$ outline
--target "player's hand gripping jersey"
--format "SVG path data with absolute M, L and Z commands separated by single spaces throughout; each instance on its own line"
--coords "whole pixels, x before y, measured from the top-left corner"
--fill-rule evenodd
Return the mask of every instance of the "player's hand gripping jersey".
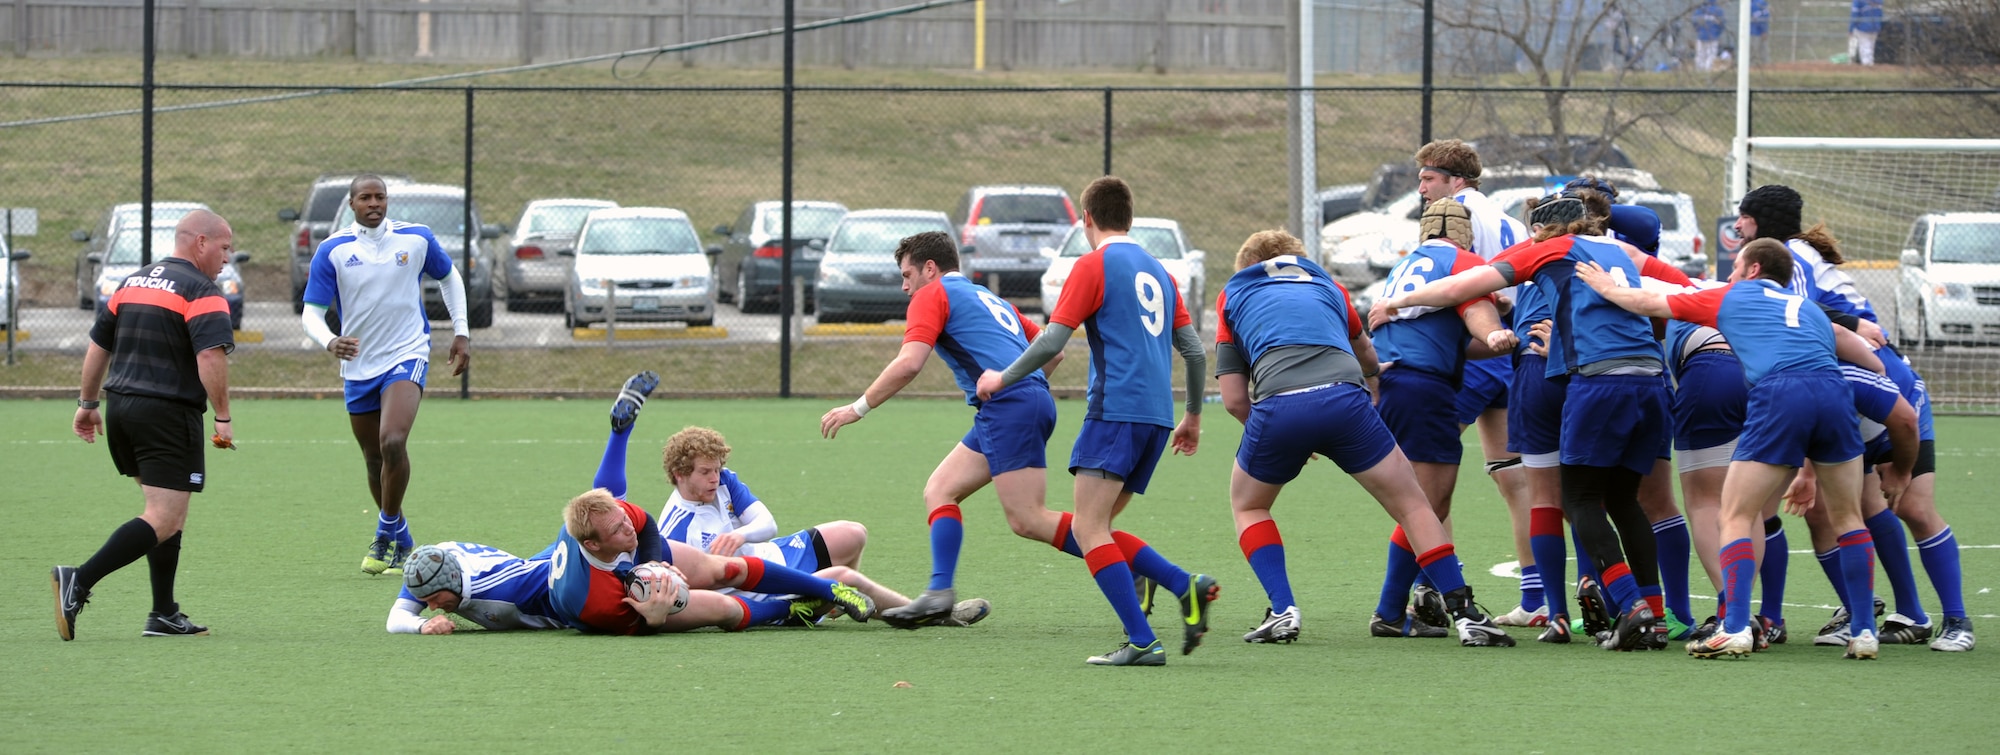
M 935 285 L 928 285 L 913 294 L 907 311 L 904 343 L 917 342 L 929 345 L 953 372 L 954 378 L 970 405 L 981 406 L 976 394 L 976 381 L 985 370 L 1005 370 L 1040 333 L 1040 328 L 1020 315 L 1018 308 L 955 271 L 942 276 Z M 1003 390 L 1002 394 L 1024 384 L 1047 386 L 1043 372 L 1039 369 Z
M 1604 298 L 1573 276 L 1576 265 L 1587 261 L 1599 263 L 1620 286 L 1639 286 L 1641 276 L 1672 280 L 1671 267 L 1650 258 L 1645 270 L 1634 264 L 1622 246 L 1606 238 L 1565 235 L 1511 249 L 1491 261 L 1509 283 L 1532 279 L 1543 296 L 1550 297 L 1555 324 L 1548 359 L 1547 375 L 1551 377 L 1569 373 L 1596 374 L 1605 367 L 1593 369 L 1592 365 L 1617 366 L 1650 360 L 1657 367 L 1661 361 L 1661 351 L 1649 318 L 1627 312 Z M 1679 282 L 1686 282 L 1686 275 L 1678 275 Z
M 1128 236 L 1119 235 L 1106 238 L 1100 247 L 1078 259 L 1049 318 L 1051 323 L 1087 330 L 1091 356 L 1086 418 L 1173 427 L 1173 396 L 1170 367 L 1174 352 L 1173 331 L 1193 323 L 1173 279 L 1155 259 Z
M 1837 372 L 1831 323 L 1817 306 L 1808 306 L 1805 298 L 1772 281 L 1759 279 L 1694 293 L 1672 295 L 1665 297 L 1675 319 L 1717 328 L 1735 348 L 1748 382 L 1754 385 L 1770 374 L 1794 371 Z

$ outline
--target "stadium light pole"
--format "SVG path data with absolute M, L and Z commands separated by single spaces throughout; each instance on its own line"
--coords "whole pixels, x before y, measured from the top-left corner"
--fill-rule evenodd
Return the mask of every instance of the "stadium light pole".
M 792 385 L 791 372 L 792 361 L 793 299 L 793 198 L 794 77 L 795 59 L 795 0 L 785 0 L 784 9 L 782 109 L 781 226 L 781 294 L 779 303 L 780 313 L 780 398 L 790 398 Z M 739 308 L 743 295 L 739 292 Z
M 1313 42 L 1313 0 L 1291 0 L 1288 10 L 1288 25 L 1292 27 L 1291 41 L 1288 47 L 1288 86 L 1294 88 L 1289 102 L 1288 155 L 1291 184 L 1288 203 L 1291 230 L 1302 242 L 1309 255 L 1316 254 L 1319 245 L 1320 215 L 1316 185 L 1315 98 L 1312 89 L 1314 77 Z
M 1731 150 L 1731 164 L 1727 194 L 1723 199 L 1724 215 L 1734 214 L 1735 205 L 1747 190 L 1750 125 L 1750 97 L 1749 92 L 1751 0 L 1739 0 L 1737 54 L 1735 59 L 1736 69 L 1736 127 Z

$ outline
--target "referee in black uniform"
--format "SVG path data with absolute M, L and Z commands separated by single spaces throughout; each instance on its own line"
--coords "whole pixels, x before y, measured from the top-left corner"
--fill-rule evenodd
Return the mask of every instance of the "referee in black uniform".
M 210 211 L 195 210 L 176 225 L 173 256 L 128 276 L 91 328 L 73 431 L 87 443 L 104 434 L 120 475 L 137 478 L 145 498 L 144 514 L 119 526 L 101 548 L 81 566 L 52 568 L 58 634 L 65 642 L 74 638 L 76 618 L 97 582 L 143 556 L 148 560 L 154 602 L 142 636 L 207 635 L 207 628 L 190 622 L 173 597 L 184 523 L 192 493 L 204 489 L 203 416 L 206 403 L 215 407 L 214 444 L 233 447 L 227 380 L 227 355 L 234 347 L 228 305 L 213 280 L 233 252 L 233 233 L 227 221 Z M 98 410 L 101 402 L 112 420 L 108 425 Z

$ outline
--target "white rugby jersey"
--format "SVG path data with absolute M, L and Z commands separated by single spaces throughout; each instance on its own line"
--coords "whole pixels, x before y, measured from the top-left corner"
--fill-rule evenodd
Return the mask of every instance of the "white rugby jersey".
M 1466 206 L 1471 218 L 1473 230 L 1473 246 L 1469 251 L 1489 261 L 1513 245 L 1531 239 L 1527 227 L 1519 220 L 1508 215 L 1500 205 L 1477 189 L 1468 187 L 1455 194 L 1454 198 Z
M 567 626 L 557 617 L 549 596 L 550 561 L 546 559 L 525 560 L 497 548 L 467 542 L 442 542 L 435 545 L 455 555 L 463 574 L 462 586 L 457 590 L 462 600 L 455 613 L 489 630 L 534 629 L 559 629 Z M 413 633 L 420 630 L 424 620 L 418 615 L 426 606 L 403 587 L 393 607 L 388 622 L 388 630 L 393 633 Z
M 657 519 L 661 534 L 667 539 L 683 542 L 705 551 L 718 535 L 733 532 L 743 535 L 745 542 L 735 555 L 757 557 L 780 564 L 787 563 L 782 550 L 773 540 L 777 534 L 775 519 L 768 509 L 739 479 L 733 471 L 725 468 L 721 471 L 715 502 L 709 503 L 687 501 L 676 490 L 668 500 Z
M 424 312 L 421 274 L 443 281 L 452 271 L 452 261 L 424 225 L 386 219 L 373 230 L 357 223 L 330 235 L 319 247 L 312 261 L 303 300 L 307 304 L 338 307 L 342 327 L 340 335 L 358 337 L 361 351 L 354 359 L 340 362 L 340 376 L 348 380 L 365 380 L 379 376 L 409 358 L 428 359 L 431 351 L 430 326 Z

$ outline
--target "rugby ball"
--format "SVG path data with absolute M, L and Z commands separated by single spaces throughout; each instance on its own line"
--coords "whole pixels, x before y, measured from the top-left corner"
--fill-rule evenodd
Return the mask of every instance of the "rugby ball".
M 687 606 L 689 598 L 689 586 L 677 571 L 671 568 L 652 564 L 642 564 L 633 568 L 631 581 L 628 586 L 628 594 L 634 601 L 645 602 L 651 597 L 655 589 L 666 589 L 670 591 L 670 603 L 669 614 L 678 613 Z

